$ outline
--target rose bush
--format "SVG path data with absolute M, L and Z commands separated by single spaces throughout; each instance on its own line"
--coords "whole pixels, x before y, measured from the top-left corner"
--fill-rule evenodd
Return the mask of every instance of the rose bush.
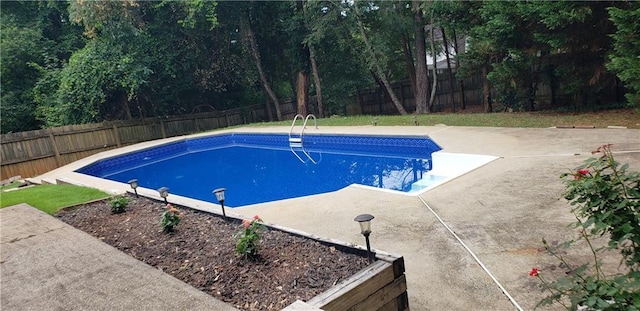
M 252 220 L 247 219 L 243 220 L 242 224 L 244 229 L 236 234 L 237 239 L 235 253 L 242 258 L 256 259 L 258 255 L 259 246 L 260 240 L 260 235 L 267 229 L 262 223 L 262 219 L 256 214 Z
M 184 214 L 170 204 L 167 204 L 166 209 L 161 215 L 160 223 L 162 227 L 164 232 L 169 232 L 173 231 L 175 227 L 179 224 Z
M 628 172 L 628 164 L 621 165 L 615 160 L 610 144 L 601 146 L 591 153 L 599 157 L 590 158 L 573 172 L 560 176 L 565 179 L 566 189 L 564 196 L 571 206 L 571 210 L 577 220 L 571 225 L 578 229 L 578 238 L 556 245 L 551 245 L 543 238 L 543 244 L 546 250 L 561 262 L 559 266 L 565 268 L 565 275 L 552 281 L 548 281 L 541 270 L 533 268 L 528 275 L 540 279 L 542 289 L 551 293 L 540 302 L 538 306 L 557 302 L 569 310 L 583 309 L 598 310 L 640 310 L 640 172 Z M 569 247 L 579 241 L 587 245 L 592 256 L 590 262 L 573 265 L 566 261 L 561 250 Z M 599 255 L 606 251 L 614 251 L 621 255 L 620 266 L 617 273 L 605 275 Z M 609 240 L 606 247 L 594 247 L 593 239 L 602 237 Z

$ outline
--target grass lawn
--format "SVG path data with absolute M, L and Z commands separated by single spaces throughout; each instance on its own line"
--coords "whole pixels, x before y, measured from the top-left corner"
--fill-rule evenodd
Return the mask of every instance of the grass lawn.
M 567 126 L 579 127 L 584 126 L 600 128 L 605 128 L 609 126 L 624 126 L 628 128 L 640 128 L 640 112 L 633 109 L 618 109 L 616 110 L 606 110 L 594 112 L 571 113 L 555 112 L 525 112 L 503 113 L 436 113 L 421 115 L 415 115 L 416 120 L 419 125 L 429 126 L 440 124 L 451 126 L 514 127 L 523 128 L 541 128 Z M 345 117 L 339 116 L 318 120 L 319 125 L 326 126 L 352 126 L 373 125 L 373 119 L 377 117 L 377 126 L 414 126 L 413 115 L 401 116 L 380 116 L 362 115 Z M 286 121 L 266 123 L 255 123 L 251 126 L 278 125 L 291 125 L 291 120 Z M 308 124 L 314 125 L 311 119 Z
M 2 186 L 0 186 L 0 191 L 2 191 L 10 189 L 16 188 L 22 184 L 18 181 L 13 181 L 13 182 L 6 184 Z
M 110 195 L 99 190 L 91 188 L 68 185 L 39 185 L 23 189 L 6 192 L 0 192 L 0 208 L 2 208 L 22 203 L 26 203 L 43 211 L 49 214 L 53 214 L 61 208 L 107 197 Z
M 364 115 L 344 117 L 340 116 L 330 117 L 318 120 L 319 126 L 353 126 L 372 125 L 375 117 L 378 126 L 413 126 L 417 120 L 418 125 L 427 126 L 442 124 L 450 126 L 470 126 L 540 128 L 559 126 L 583 126 L 601 128 L 609 126 L 624 126 L 628 128 L 640 128 L 640 111 L 632 109 L 618 109 L 593 112 L 575 113 L 545 112 L 489 113 L 435 113 L 423 115 L 389 116 L 378 116 Z M 61 208 L 89 201 L 108 197 L 109 195 L 96 189 L 67 185 L 43 185 L 7 192 L 3 191 L 18 186 L 18 182 L 0 187 L 0 208 L 21 203 L 26 203 L 50 214 L 54 213 Z M 290 126 L 291 120 L 266 123 L 253 123 L 248 126 Z

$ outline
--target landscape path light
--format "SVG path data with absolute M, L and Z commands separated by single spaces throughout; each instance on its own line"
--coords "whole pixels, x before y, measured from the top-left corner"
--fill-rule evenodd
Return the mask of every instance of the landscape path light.
M 370 263 L 374 262 L 372 257 L 369 238 L 371 231 L 371 222 L 374 218 L 375 217 L 369 214 L 362 214 L 357 216 L 354 220 L 358 222 L 360 226 L 362 236 L 363 235 L 364 235 L 366 243 L 367 251 L 367 255 L 369 262 Z
M 162 197 L 164 199 L 164 203 L 167 204 L 168 204 L 167 199 L 169 188 L 167 187 L 162 187 L 158 189 L 157 190 L 161 198 Z
M 136 198 L 138 198 L 137 188 L 138 186 L 138 180 L 136 179 L 132 179 L 128 181 L 128 183 L 134 191 Z
M 214 190 L 213 191 L 213 192 L 215 195 L 221 206 L 223 215 L 226 221 L 226 215 L 224 206 L 225 194 L 226 188 L 219 188 Z

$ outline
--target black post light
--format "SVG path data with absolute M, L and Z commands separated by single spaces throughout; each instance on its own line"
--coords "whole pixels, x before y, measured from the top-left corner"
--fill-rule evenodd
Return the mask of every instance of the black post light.
M 369 214 L 362 214 L 357 216 L 354 220 L 358 222 L 360 226 L 362 236 L 363 235 L 364 235 L 366 242 L 367 251 L 367 255 L 369 262 L 369 263 L 373 263 L 373 258 L 371 252 L 369 237 L 371 232 L 371 222 L 374 218 L 375 217 Z
M 134 191 L 136 198 L 138 198 L 137 188 L 138 186 L 138 180 L 136 179 L 132 179 L 128 181 L 128 183 Z
M 162 187 L 158 189 L 157 190 L 161 198 L 162 197 L 164 199 L 164 203 L 167 204 L 168 204 L 167 199 L 169 188 L 167 187 Z
M 226 221 L 226 215 L 224 206 L 225 194 L 226 188 L 219 188 L 214 190 L 213 191 L 213 192 L 215 195 L 221 206 L 223 215 Z

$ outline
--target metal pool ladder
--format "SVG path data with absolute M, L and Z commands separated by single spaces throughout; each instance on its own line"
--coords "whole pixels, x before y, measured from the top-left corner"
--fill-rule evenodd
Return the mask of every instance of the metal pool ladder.
M 303 138 L 305 129 L 310 118 L 313 118 L 315 128 L 318 129 L 317 125 L 317 121 L 315 115 L 310 114 L 305 118 L 300 114 L 298 114 L 294 117 L 289 133 L 289 142 L 290 148 L 292 152 L 302 163 L 308 162 L 302 158 L 298 153 L 300 152 L 304 154 L 304 156 L 314 164 L 317 164 L 317 161 L 304 149 L 303 142 Z M 299 133 L 294 133 L 294 129 L 296 122 L 299 117 L 301 120 L 304 118 L 302 128 Z

